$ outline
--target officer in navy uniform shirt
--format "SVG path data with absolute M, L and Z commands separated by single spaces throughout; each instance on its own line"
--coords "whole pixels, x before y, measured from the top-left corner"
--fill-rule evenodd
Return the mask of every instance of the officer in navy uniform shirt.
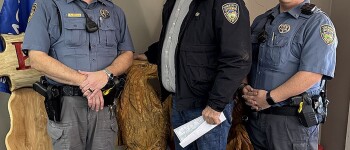
M 63 96 L 61 99 L 62 109 L 60 122 L 49 120 L 48 125 L 48 133 L 51 137 L 54 149 L 64 150 L 65 149 L 107 149 L 111 150 L 115 148 L 117 131 L 117 125 L 116 118 L 112 115 L 114 110 L 104 107 L 104 101 L 101 90 L 112 76 L 118 76 L 123 73 L 131 66 L 133 53 L 134 49 L 123 11 L 109 0 L 37 0 L 33 5 L 23 44 L 23 50 L 29 50 L 29 57 L 31 62 L 31 66 L 45 75 L 49 82 L 60 87 L 71 87 L 71 92 L 76 96 Z M 98 30 L 88 32 L 86 28 L 87 21 L 87 17 L 97 24 Z M 81 94 L 77 94 L 81 90 Z
M 258 112 L 257 115 L 249 117 L 247 127 L 248 132 L 255 149 L 274 149 L 278 150 L 299 149 L 317 149 L 319 128 L 318 125 L 307 127 L 303 126 L 299 121 L 296 115 L 288 115 L 279 113 L 271 110 L 286 110 L 290 103 L 290 98 L 305 92 L 311 96 L 319 94 L 322 88 L 320 82 L 322 78 L 328 79 L 332 79 L 334 75 L 336 60 L 336 48 L 338 43 L 334 26 L 329 17 L 323 12 L 312 4 L 309 4 L 309 0 L 281 0 L 278 5 L 255 19 L 251 27 L 252 31 L 253 57 L 253 65 L 248 80 L 248 85 L 243 87 L 243 92 L 246 103 Z M 296 114 L 298 106 L 292 111 Z

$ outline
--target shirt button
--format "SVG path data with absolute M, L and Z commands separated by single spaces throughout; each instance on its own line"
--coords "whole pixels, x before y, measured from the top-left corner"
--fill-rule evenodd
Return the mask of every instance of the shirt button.
M 95 60 L 96 59 L 92 59 L 93 63 Z
M 180 9 L 177 9 L 177 11 L 180 11 Z
M 168 65 L 164 66 L 167 68 L 168 68 Z
M 174 21 L 173 25 L 177 24 L 175 23 Z
M 171 37 L 168 38 L 171 39 Z

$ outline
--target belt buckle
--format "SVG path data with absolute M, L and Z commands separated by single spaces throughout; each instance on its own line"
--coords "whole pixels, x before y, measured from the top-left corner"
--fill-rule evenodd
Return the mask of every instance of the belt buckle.
M 63 92 L 68 96 L 73 96 L 74 92 L 73 91 L 73 87 L 69 86 L 64 86 L 63 88 Z

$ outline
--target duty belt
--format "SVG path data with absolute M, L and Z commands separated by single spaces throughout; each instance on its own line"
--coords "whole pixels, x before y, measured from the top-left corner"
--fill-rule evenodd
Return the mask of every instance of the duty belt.
M 298 107 L 288 106 L 284 106 L 280 107 L 271 107 L 267 109 L 260 111 L 261 113 L 268 114 L 278 115 L 291 116 L 297 116 L 298 112 Z
M 61 92 L 62 96 L 83 96 L 83 93 L 82 93 L 80 88 L 78 86 L 74 86 L 64 85 L 65 86 L 60 86 L 59 88 Z

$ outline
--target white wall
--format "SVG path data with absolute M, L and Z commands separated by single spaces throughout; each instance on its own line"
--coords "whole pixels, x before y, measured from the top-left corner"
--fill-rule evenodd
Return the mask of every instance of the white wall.
M 163 4 L 163 0 L 112 0 L 123 9 L 126 15 L 128 24 L 129 24 L 129 29 L 131 33 L 136 52 L 142 52 L 146 51 L 148 46 L 154 42 L 158 40 L 160 34 L 161 26 L 161 13 Z

